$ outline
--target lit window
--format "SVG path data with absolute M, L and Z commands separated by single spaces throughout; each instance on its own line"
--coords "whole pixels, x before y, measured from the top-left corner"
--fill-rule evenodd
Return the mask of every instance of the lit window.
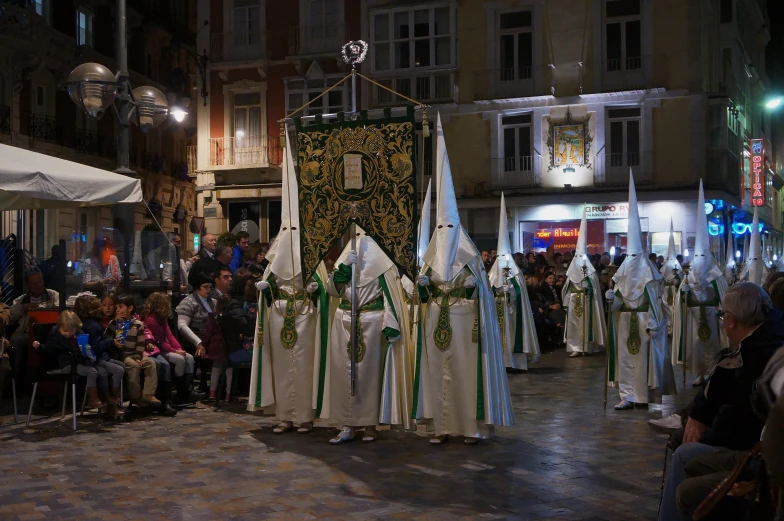
M 347 91 L 345 82 L 317 100 L 316 98 L 342 78 L 336 77 L 329 77 L 308 80 L 300 78 L 286 80 L 286 112 L 290 113 L 309 101 L 316 100 L 298 115 L 303 116 L 311 116 L 321 114 L 334 114 L 346 110 L 346 99 Z
M 640 165 L 640 142 L 641 112 L 639 107 L 631 107 L 629 108 L 612 108 L 608 110 L 609 136 L 609 167 L 636 167 Z
M 532 117 L 531 113 L 524 114 L 505 116 L 501 119 L 503 143 L 503 172 L 527 172 L 533 170 L 532 143 Z
M 93 15 L 84 9 L 81 8 L 77 10 L 76 17 L 76 38 L 78 46 L 85 45 L 92 45 L 92 27 Z
M 450 8 L 446 7 L 428 8 L 380 13 L 373 16 L 372 48 L 374 55 L 374 67 L 376 71 L 382 71 L 396 69 L 411 69 L 436 66 L 441 67 L 454 65 L 455 59 L 452 52 L 453 40 L 455 35 Z

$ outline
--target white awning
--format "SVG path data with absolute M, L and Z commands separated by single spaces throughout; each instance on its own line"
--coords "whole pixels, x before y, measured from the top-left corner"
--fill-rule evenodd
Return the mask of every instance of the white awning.
M 104 205 L 120 203 L 137 203 L 143 201 L 140 180 L 126 176 L 20 148 L 0 144 L 0 211 L 42 209 Z

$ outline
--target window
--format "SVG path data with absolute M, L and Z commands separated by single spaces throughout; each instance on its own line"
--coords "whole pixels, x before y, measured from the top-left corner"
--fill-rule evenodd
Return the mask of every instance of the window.
M 708 105 L 708 118 L 709 140 L 709 148 L 714 149 L 720 149 L 724 148 L 724 128 L 725 126 L 722 115 L 726 108 L 724 105 L 715 103 Z
M 612 72 L 627 70 L 636 70 L 642 68 L 642 44 L 640 0 L 607 0 L 605 4 L 605 71 Z
M 740 136 L 740 120 L 738 110 L 730 106 L 727 109 L 727 123 L 728 133 L 727 148 L 731 154 L 737 158 L 739 158 L 741 153 Z
M 310 28 L 309 35 L 312 40 L 317 40 L 333 38 L 337 38 L 340 21 L 340 0 L 309 0 L 310 14 Z
M 532 79 L 533 49 L 532 16 L 531 11 L 519 11 L 517 12 L 503 13 L 499 14 L 499 47 L 500 51 L 499 60 L 500 81 L 510 81 Z
M 503 143 L 503 164 L 504 172 L 510 172 L 531 171 L 533 168 L 532 145 L 532 115 L 528 113 L 511 116 L 505 116 L 501 119 Z
M 608 118 L 610 127 L 609 146 L 609 167 L 628 167 L 640 165 L 640 108 L 636 108 L 617 108 L 608 110 Z
M 376 71 L 415 69 L 415 68 L 451 66 L 455 61 L 452 51 L 454 30 L 451 23 L 452 15 L 449 7 L 438 7 L 377 14 L 373 16 L 372 47 L 374 55 L 374 67 Z
M 93 15 L 83 8 L 78 8 L 76 15 L 76 42 L 78 46 L 85 45 L 92 45 L 92 27 Z
M 300 107 L 309 101 L 314 100 L 328 88 L 339 81 L 341 77 L 328 77 L 315 79 L 289 79 L 286 83 L 286 112 L 288 113 Z M 309 116 L 328 113 L 333 114 L 346 110 L 346 99 L 347 93 L 346 82 L 339 86 L 320 98 L 303 111 L 300 115 Z
M 261 127 L 261 96 L 259 92 L 253 92 L 251 93 L 239 93 L 234 95 L 234 126 L 235 148 L 248 148 L 261 146 L 263 138 Z
M 733 0 L 721 0 L 720 7 L 720 23 L 732 23 L 733 13 Z
M 46 92 L 45 87 L 39 85 L 35 87 L 34 105 L 39 111 L 45 113 L 46 111 Z
M 260 10 L 258 0 L 234 0 L 234 44 L 239 47 L 246 46 L 258 45 L 260 41 Z

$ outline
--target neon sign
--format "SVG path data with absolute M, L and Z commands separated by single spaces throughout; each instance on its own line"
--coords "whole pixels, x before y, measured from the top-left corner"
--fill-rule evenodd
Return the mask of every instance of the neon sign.
M 732 231 L 734 235 L 743 235 L 751 232 L 752 228 L 752 223 L 747 223 L 737 222 L 732 224 Z M 759 230 L 761 234 L 764 228 L 763 223 L 759 223 Z
M 751 202 L 752 206 L 763 206 L 765 201 L 765 186 L 764 163 L 764 143 L 762 139 L 752 139 L 750 142 L 751 155 L 750 159 L 751 167 Z

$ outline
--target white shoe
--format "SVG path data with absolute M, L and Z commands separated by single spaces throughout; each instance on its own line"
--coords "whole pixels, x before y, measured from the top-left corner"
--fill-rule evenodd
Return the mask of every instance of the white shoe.
M 337 445 L 350 442 L 354 440 L 355 435 L 353 429 L 348 427 L 344 427 L 339 434 L 333 438 L 329 440 L 330 444 Z
M 705 380 L 703 376 L 701 375 L 695 379 L 692 384 L 692 386 L 697 387 L 702 386 L 705 382 Z
M 568 356 L 571 358 L 575 358 L 581 356 L 581 352 L 575 351 Z
M 662 434 L 670 434 L 676 431 L 682 427 L 682 421 L 681 416 L 677 414 L 672 414 L 674 415 L 667 416 L 657 420 L 650 420 L 647 422 L 650 428 L 656 432 Z
M 634 408 L 634 404 L 625 400 L 623 400 L 617 404 L 614 408 L 616 410 L 629 410 Z

